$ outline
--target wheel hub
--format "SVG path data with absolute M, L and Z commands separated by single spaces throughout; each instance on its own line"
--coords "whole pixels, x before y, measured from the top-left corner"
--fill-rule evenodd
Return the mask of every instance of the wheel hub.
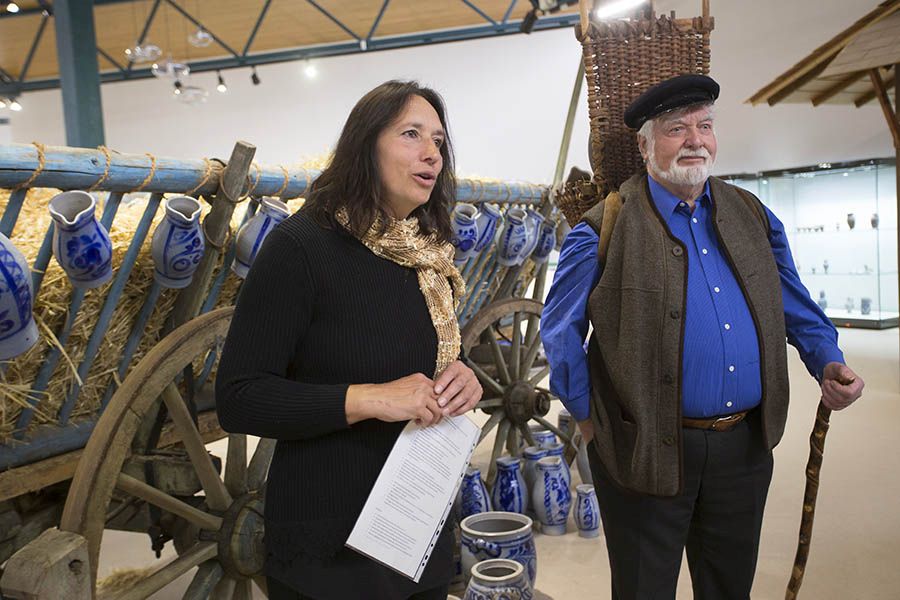
M 550 410 L 550 399 L 548 395 L 537 390 L 526 381 L 517 381 L 508 386 L 505 391 L 503 401 L 504 408 L 507 418 L 517 425 L 526 423 L 535 416 L 545 416 Z
M 264 565 L 265 551 L 263 539 L 264 535 L 264 506 L 262 500 L 255 494 L 249 494 L 236 499 L 223 517 L 223 525 L 219 535 L 218 546 L 218 556 L 224 570 L 230 574 L 248 577 L 261 573 Z

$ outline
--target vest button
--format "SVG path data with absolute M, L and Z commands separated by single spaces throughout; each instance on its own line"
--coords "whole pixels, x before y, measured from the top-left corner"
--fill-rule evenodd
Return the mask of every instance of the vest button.
M 669 375 L 668 373 L 664 375 L 663 379 L 666 384 L 671 384 L 674 382 L 674 378 L 670 373 Z
M 678 310 L 673 310 L 669 312 L 672 319 L 676 319 L 680 318 L 680 311 Z
M 675 442 L 674 437 L 670 436 L 667 436 L 662 439 L 663 444 L 667 446 L 673 446 Z
M 683 249 L 679 246 L 677 246 L 672 249 L 673 256 L 681 256 L 683 253 Z

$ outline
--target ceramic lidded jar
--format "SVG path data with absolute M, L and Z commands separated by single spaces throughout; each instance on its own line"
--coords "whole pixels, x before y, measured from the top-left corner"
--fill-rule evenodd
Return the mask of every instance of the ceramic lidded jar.
M 515 561 L 503 559 L 491 559 L 479 563 L 473 566 L 470 580 L 463 600 L 531 600 L 533 596 L 533 590 L 522 565 Z
M 24 256 L 6 236 L 0 233 L 0 360 L 8 360 L 23 353 L 32 347 L 40 337 L 32 314 L 33 302 L 33 286 L 30 269 Z
M 477 562 L 495 558 L 507 558 L 517 561 L 525 567 L 528 578 L 533 587 L 537 572 L 537 558 L 532 529 L 534 520 L 525 515 L 514 513 L 495 511 L 470 516 L 461 521 L 461 555 L 462 569 L 467 582 L 471 574 L 471 569 Z
M 549 535 L 565 535 L 567 522 L 572 500 L 567 478 L 563 467 L 564 461 L 555 455 L 538 460 L 537 466 L 535 484 L 531 494 L 535 513 L 542 526 L 542 533 Z
M 68 191 L 56 195 L 50 200 L 49 211 L 54 221 L 53 254 L 75 288 L 88 289 L 98 287 L 108 282 L 112 276 L 112 246 L 108 232 L 95 216 L 96 200 L 91 194 L 83 191 Z
M 151 241 L 151 253 L 155 264 L 154 279 L 164 287 L 178 289 L 188 287 L 204 253 L 205 245 L 200 225 L 201 206 L 198 200 L 189 196 L 176 196 L 165 199 L 164 206 L 165 215 L 163 221 L 157 226 Z
M 276 198 L 264 197 L 260 200 L 258 211 L 239 229 L 236 240 L 236 253 L 231 268 L 234 273 L 241 278 L 245 278 L 265 238 L 276 226 L 290 215 L 289 207 L 282 201 Z

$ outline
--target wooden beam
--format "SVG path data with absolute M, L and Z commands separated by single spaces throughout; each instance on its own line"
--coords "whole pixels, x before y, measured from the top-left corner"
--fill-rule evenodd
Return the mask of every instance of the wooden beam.
M 888 125 L 888 127 L 892 135 L 895 149 L 900 150 L 900 128 L 897 117 L 889 99 L 885 85 L 877 69 L 873 69 L 869 71 L 869 75 Z
M 876 95 L 876 89 L 873 87 L 872 89 L 858 96 L 854 101 L 854 105 L 858 108 L 875 99 Z M 890 71 L 887 69 L 881 69 L 880 72 L 882 79 L 882 81 L 885 86 L 889 84 Z
M 770 99 L 798 78 L 802 77 L 823 63 L 827 63 L 861 31 L 867 27 L 885 18 L 900 9 L 900 0 L 891 0 L 883 3 L 849 27 L 818 48 L 749 98 L 746 102 L 753 104 L 767 102 L 771 105 L 775 103 Z
M 833 85 L 814 96 L 811 100 L 813 106 L 817 106 L 825 102 L 844 89 L 848 86 L 854 83 L 866 75 L 866 71 L 859 71 L 850 74 L 840 80 Z
M 823 62 L 805 73 L 804 75 L 796 79 L 788 85 L 782 87 L 779 91 L 768 98 L 767 103 L 771 106 L 773 106 L 787 97 L 814 79 L 825 70 L 829 62 Z

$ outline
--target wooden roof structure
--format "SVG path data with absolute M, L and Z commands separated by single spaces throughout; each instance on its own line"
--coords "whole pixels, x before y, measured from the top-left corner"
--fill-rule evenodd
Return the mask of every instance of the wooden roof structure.
M 159 46 L 165 55 L 190 64 L 194 71 L 211 70 L 320 56 L 514 33 L 519 32 L 519 24 L 532 7 L 528 0 L 114 0 L 93 0 L 96 38 L 101 74 L 112 75 L 127 69 L 130 76 L 120 78 L 135 78 L 123 52 L 141 39 Z M 27 85 L 39 80 L 59 80 L 52 10 L 53 0 L 18 0 L 19 14 L 0 13 L 0 75 L 5 83 L 19 82 L 23 91 L 42 88 Z M 577 4 L 538 18 L 535 29 L 575 25 L 578 19 Z M 200 48 L 188 44 L 188 37 L 200 25 L 215 38 L 208 47 Z M 470 36 L 451 35 L 465 30 Z M 304 50 L 289 55 L 286 50 Z
M 814 107 L 823 104 L 850 104 L 860 107 L 877 98 L 876 84 L 870 80 L 869 74 L 872 69 L 878 69 L 881 86 L 889 89 L 895 66 L 900 60 L 900 0 L 886 0 L 846 29 L 818 48 L 750 97 L 747 102 L 755 105 L 763 102 L 773 105 L 783 102 L 792 103 L 811 103 Z

